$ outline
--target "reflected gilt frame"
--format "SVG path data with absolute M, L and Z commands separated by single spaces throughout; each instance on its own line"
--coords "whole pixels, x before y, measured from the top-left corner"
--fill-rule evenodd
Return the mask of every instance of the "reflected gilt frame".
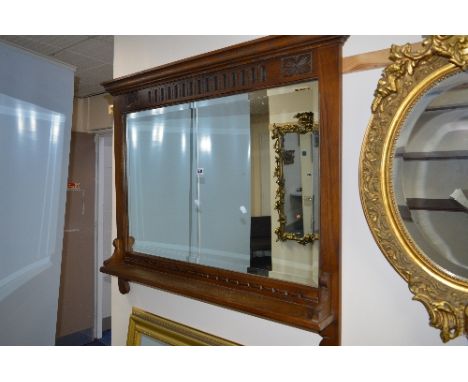
M 392 183 L 392 168 L 396 143 L 401 129 L 414 106 L 424 94 L 441 81 L 468 68 L 468 36 L 430 36 L 423 41 L 420 49 L 414 51 L 410 44 L 400 46 L 392 45 L 390 53 L 391 63 L 384 71 L 378 83 L 372 107 L 372 116 L 366 132 L 361 151 L 359 180 L 361 201 L 368 224 L 379 247 L 387 259 L 408 285 L 414 300 L 422 302 L 429 314 L 430 325 L 440 330 L 441 339 L 446 342 L 468 332 L 468 281 L 450 273 L 430 260 L 419 248 L 406 230 L 398 211 Z
M 286 232 L 286 215 L 284 210 L 285 206 L 285 183 L 284 170 L 285 162 L 284 135 L 290 133 L 304 134 L 309 133 L 319 134 L 319 127 L 318 123 L 314 123 L 314 114 L 311 112 L 305 112 L 294 115 L 298 120 L 298 124 L 273 124 L 272 131 L 272 138 L 274 141 L 275 163 L 274 176 L 277 187 L 275 195 L 275 209 L 278 214 L 278 226 L 274 231 L 277 236 L 277 241 L 293 240 L 303 245 L 319 240 L 319 233 L 306 233 L 302 236 L 292 232 Z
M 182 324 L 142 310 L 134 307 L 130 316 L 127 340 L 127 346 L 140 346 L 141 342 L 142 336 L 147 336 L 157 341 L 163 342 L 165 344 L 175 346 L 239 346 L 239 344 L 204 332 Z

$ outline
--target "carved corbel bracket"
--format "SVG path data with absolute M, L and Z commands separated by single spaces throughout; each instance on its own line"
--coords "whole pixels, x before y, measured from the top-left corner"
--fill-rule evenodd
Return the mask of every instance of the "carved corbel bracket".
M 130 285 L 128 281 L 123 279 L 119 277 L 118 280 L 118 284 L 119 290 L 121 294 L 128 294 L 130 290 Z
M 104 266 L 100 268 L 103 272 L 107 266 L 114 264 L 123 264 L 125 251 L 124 250 L 124 245 L 122 240 L 118 238 L 113 240 L 114 251 L 112 256 L 104 261 Z M 118 284 L 119 290 L 121 294 L 125 294 L 129 293 L 130 289 L 130 285 L 128 281 L 119 277 L 118 280 Z M 134 239 L 130 236 L 129 241 L 130 246 L 134 244 Z

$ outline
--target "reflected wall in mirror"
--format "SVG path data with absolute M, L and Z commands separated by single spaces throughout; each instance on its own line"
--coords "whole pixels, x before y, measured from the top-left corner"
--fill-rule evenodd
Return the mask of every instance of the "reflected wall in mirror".
M 319 239 L 317 231 L 318 223 L 318 208 L 317 204 L 318 196 L 318 163 L 319 129 L 318 124 L 314 123 L 314 114 L 310 112 L 296 114 L 297 123 L 287 124 L 274 124 L 272 134 L 274 140 L 275 160 L 275 169 L 274 173 L 277 185 L 275 207 L 277 211 L 279 226 L 274 230 L 279 241 L 292 240 L 304 245 Z
M 298 112 L 318 113 L 318 82 L 314 81 L 299 84 L 136 112 L 128 114 L 126 123 L 129 235 L 134 238 L 132 251 L 152 255 L 240 272 L 245 272 L 317 286 L 318 268 L 318 249 L 293 249 L 294 257 L 289 248 L 276 244 L 272 225 L 285 210 L 287 214 L 284 237 L 296 238 L 302 244 L 318 238 L 317 212 L 313 206 L 318 185 L 318 153 L 317 124 L 305 122 L 287 134 L 281 134 L 283 147 L 290 152 L 289 165 L 285 166 L 284 176 L 286 199 L 285 208 L 275 210 L 271 197 L 276 191 L 272 170 L 278 163 L 269 137 L 272 131 L 283 131 L 288 125 L 279 130 L 276 121 L 291 121 Z M 304 214 L 306 225 L 302 223 Z
M 459 72 L 441 81 L 422 96 L 402 126 L 396 145 L 392 178 L 397 206 L 404 226 L 421 252 L 437 265 L 454 275 L 468 280 L 468 206 L 467 202 L 468 182 L 468 72 Z
M 413 53 L 409 46 L 393 47 L 391 59 L 395 62 L 385 70 L 376 92 L 373 108 L 374 115 L 368 128 L 361 155 L 361 197 L 368 223 L 377 242 L 389 261 L 408 283 L 415 300 L 421 301 L 429 311 L 431 325 L 441 330 L 441 338 L 445 342 L 467 332 L 468 292 L 468 202 L 468 73 L 464 70 L 468 64 L 468 36 L 434 36 L 425 40 L 421 50 Z

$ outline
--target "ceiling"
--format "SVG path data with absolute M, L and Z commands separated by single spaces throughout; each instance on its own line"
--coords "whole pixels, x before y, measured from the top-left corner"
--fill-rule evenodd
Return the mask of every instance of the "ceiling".
M 105 92 L 103 87 L 100 84 L 104 81 L 109 80 L 113 78 L 113 54 L 114 36 L 58 36 L 54 35 L 50 36 L 23 36 L 1 35 L 0 39 L 37 53 L 47 56 L 72 65 L 76 67 L 75 78 L 75 97 L 87 97 Z

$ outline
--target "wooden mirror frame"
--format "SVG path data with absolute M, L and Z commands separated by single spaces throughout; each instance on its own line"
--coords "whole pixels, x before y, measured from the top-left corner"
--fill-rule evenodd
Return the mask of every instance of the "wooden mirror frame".
M 311 232 L 300 235 L 293 232 L 286 232 L 286 226 L 287 220 L 285 212 L 285 193 L 286 195 L 284 171 L 285 160 L 284 147 L 283 143 L 285 134 L 293 133 L 298 134 L 319 133 L 319 127 L 318 123 L 314 123 L 314 117 L 312 112 L 298 113 L 294 118 L 298 118 L 298 122 L 294 124 L 273 124 L 272 133 L 272 139 L 274 140 L 275 162 L 274 176 L 277 187 L 275 195 L 275 209 L 278 214 L 278 226 L 274 231 L 279 241 L 293 240 L 303 245 L 319 240 L 319 234 Z
M 395 156 L 396 143 L 401 129 L 416 103 L 420 100 L 422 96 L 441 81 L 468 68 L 468 36 L 431 36 L 422 41 L 421 49 L 414 51 L 410 43 L 403 46 L 392 46 L 390 56 L 392 63 L 384 71 L 377 87 L 372 105 L 372 117 L 366 132 L 361 151 L 360 166 L 360 195 L 366 219 L 376 242 L 387 259 L 408 285 L 410 290 L 414 295 L 413 299 L 422 302 L 429 314 L 430 325 L 440 330 L 441 339 L 446 342 L 468 332 L 468 280 L 460 278 L 439 266 L 426 256 L 418 247 L 404 226 L 394 195 L 392 176 L 393 160 Z
M 120 293 L 129 293 L 131 281 L 161 289 L 318 333 L 322 336 L 321 345 L 340 345 L 341 186 L 341 82 L 342 46 L 347 37 L 341 36 L 268 36 L 172 63 L 103 83 L 104 88 L 114 97 L 114 140 L 117 236 L 113 243 L 115 249 L 112 257 L 105 261 L 100 271 L 117 277 Z M 132 252 L 133 238 L 129 236 L 128 215 L 125 126 L 127 113 L 192 101 L 248 92 L 302 82 L 318 79 L 319 87 L 320 121 L 320 241 L 319 279 L 318 288 L 250 274 L 245 274 L 197 264 L 189 263 Z

